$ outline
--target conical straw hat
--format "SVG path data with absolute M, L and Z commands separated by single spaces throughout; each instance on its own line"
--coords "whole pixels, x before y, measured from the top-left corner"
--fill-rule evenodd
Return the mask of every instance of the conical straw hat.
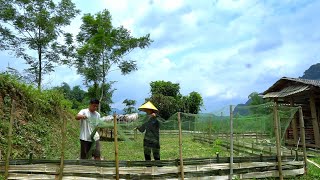
M 144 104 L 138 108 L 140 111 L 146 111 L 144 110 L 149 109 L 157 111 L 159 110 L 149 101 L 148 102 Z

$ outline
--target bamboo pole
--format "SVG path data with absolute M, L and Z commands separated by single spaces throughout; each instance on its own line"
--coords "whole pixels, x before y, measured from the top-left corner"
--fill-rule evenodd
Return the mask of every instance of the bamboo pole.
M 10 120 L 8 136 L 8 147 L 6 157 L 5 174 L 4 173 L 5 179 L 8 179 L 9 173 L 9 166 L 10 156 L 12 148 L 12 144 L 13 130 L 14 117 L 15 107 L 15 101 L 12 97 L 11 104 L 11 111 Z
M 278 103 L 274 102 L 274 119 L 275 129 L 276 141 L 277 157 L 278 163 L 279 179 L 282 180 L 283 180 L 282 166 L 281 157 L 281 150 L 280 141 L 279 128 L 278 113 L 277 108 L 277 104 Z
M 63 118 L 63 122 L 62 131 L 62 138 L 61 153 L 61 158 L 59 172 L 59 180 L 62 180 L 63 175 L 64 163 L 64 153 L 65 149 L 66 137 L 66 128 L 67 122 L 66 117 L 63 117 L 64 116 L 60 113 L 61 118 L 62 116 Z
M 180 166 L 181 180 L 184 180 L 184 168 L 183 163 L 182 148 L 182 136 L 181 123 L 180 112 L 178 112 L 178 118 L 179 134 L 179 146 L 180 162 Z
M 303 112 L 301 107 L 299 107 L 299 112 L 300 128 L 301 138 L 303 146 L 303 150 L 304 162 L 304 174 L 307 174 L 307 155 L 306 150 L 305 135 L 305 128 L 304 123 Z
M 233 116 L 232 105 L 230 105 L 230 174 L 229 179 L 232 179 L 233 175 L 233 165 L 232 167 L 233 163 Z
M 115 157 L 116 173 L 116 180 L 119 180 L 119 164 L 118 149 L 118 144 L 117 129 L 117 120 L 116 113 L 115 111 L 113 115 L 114 119 L 114 139 Z

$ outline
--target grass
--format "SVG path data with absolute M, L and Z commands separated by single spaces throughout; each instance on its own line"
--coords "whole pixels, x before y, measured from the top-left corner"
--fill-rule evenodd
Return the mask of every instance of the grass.
M 216 152 L 220 152 L 220 156 L 228 156 L 229 154 L 220 147 L 218 142 L 212 145 L 199 143 L 192 140 L 192 135 L 183 135 L 183 158 L 189 158 L 212 157 L 216 157 Z M 143 143 L 143 135 L 139 134 L 136 141 L 119 141 L 119 160 L 144 160 Z M 162 160 L 179 159 L 179 144 L 178 135 L 160 135 L 160 145 L 161 147 L 160 152 L 160 156 Z M 102 142 L 101 145 L 102 157 L 108 160 L 114 160 L 114 142 Z

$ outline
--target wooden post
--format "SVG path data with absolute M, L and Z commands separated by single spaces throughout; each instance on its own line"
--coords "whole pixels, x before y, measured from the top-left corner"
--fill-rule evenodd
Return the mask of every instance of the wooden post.
M 293 133 L 294 143 L 297 143 L 298 139 L 298 132 L 296 120 L 296 116 L 294 114 L 293 119 L 291 125 L 292 125 Z M 290 103 L 291 107 L 295 106 L 294 105 L 294 100 L 291 96 Z
M 5 179 L 8 179 L 9 173 L 9 164 L 11 152 L 12 146 L 13 129 L 13 126 L 15 115 L 14 116 L 15 110 L 15 101 L 12 96 L 11 99 L 12 97 L 11 104 L 11 109 L 10 120 L 8 136 L 8 147 L 6 157 L 5 174 L 4 173 Z
M 275 131 L 276 141 L 277 157 L 278 164 L 279 178 L 281 180 L 283 180 L 282 168 L 281 153 L 280 137 L 279 132 L 279 124 L 278 117 L 277 104 L 275 101 L 274 106 L 274 111 L 273 109 L 274 117 Z
M 117 129 L 117 119 L 115 111 L 113 115 L 114 119 L 114 143 L 115 153 L 115 157 L 116 173 L 116 180 L 119 180 L 119 164 L 118 149 L 118 144 Z
M 134 139 L 136 142 L 137 138 L 137 129 L 134 129 Z
M 310 105 L 312 118 L 312 122 L 314 134 L 314 138 L 316 146 L 320 147 L 320 139 L 319 126 L 316 113 L 316 108 L 314 94 L 311 94 L 310 97 Z
M 254 142 L 252 140 L 252 156 L 254 152 L 253 148 L 254 150 Z
M 184 168 L 183 163 L 182 148 L 182 134 L 181 125 L 180 112 L 178 112 L 178 118 L 179 134 L 179 146 L 180 162 L 180 166 L 181 180 L 184 180 Z
M 60 117 L 63 117 L 63 122 L 62 131 L 62 138 L 61 153 L 61 158 L 59 172 L 59 180 L 62 180 L 63 175 L 64 163 L 64 153 L 65 149 L 66 137 L 66 129 L 67 121 L 65 117 L 64 118 L 63 116 L 60 112 L 59 115 L 60 113 Z
M 211 142 L 212 134 L 212 121 L 210 117 L 209 122 L 209 139 Z
M 299 112 L 300 128 L 301 138 L 303 146 L 303 150 L 304 162 L 304 174 L 307 174 L 307 155 L 306 150 L 305 135 L 305 129 L 303 116 L 303 112 L 301 107 L 299 107 Z
M 229 179 L 232 179 L 233 175 L 233 114 L 232 105 L 230 105 L 230 174 Z

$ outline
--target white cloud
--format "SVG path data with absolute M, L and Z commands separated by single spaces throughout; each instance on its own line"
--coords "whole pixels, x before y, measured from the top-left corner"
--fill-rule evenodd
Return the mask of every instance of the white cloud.
M 108 78 L 119 82 L 114 85 L 118 89 L 114 95 L 115 106 L 120 107 L 122 102 L 125 98 L 137 99 L 140 104 L 148 94 L 150 81 L 161 80 L 166 80 L 180 83 L 182 93 L 187 94 L 193 91 L 198 91 L 205 97 L 206 109 L 211 112 L 216 100 L 220 103 L 226 102 L 236 104 L 247 99 L 248 94 L 254 91 L 260 92 L 266 89 L 279 78 L 283 76 L 297 77 L 302 75 L 303 71 L 316 62 L 319 55 L 320 24 L 317 18 L 320 1 L 275 1 L 217 0 L 190 1 L 174 0 L 139 0 L 135 1 L 123 0 L 101 0 L 97 2 L 76 1 L 83 12 L 95 13 L 105 8 L 110 10 L 115 27 L 122 25 L 131 30 L 133 36 L 142 36 L 149 33 L 154 42 L 148 49 L 136 50 L 127 57 L 138 61 L 139 70 L 123 77 L 118 73 L 111 74 Z M 80 81 L 80 77 L 74 73 L 68 73 L 63 69 L 56 72 L 65 72 L 55 76 L 51 83 L 61 81 L 76 82 Z M 81 23 L 80 17 L 67 29 L 77 34 Z

